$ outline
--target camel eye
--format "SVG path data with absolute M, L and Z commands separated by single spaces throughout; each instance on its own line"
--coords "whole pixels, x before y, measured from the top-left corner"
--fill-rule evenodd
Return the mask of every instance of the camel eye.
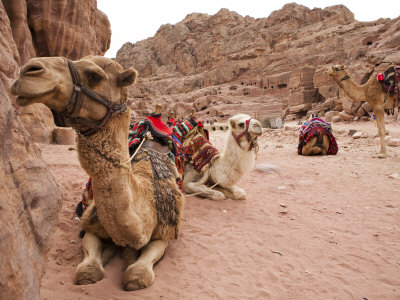
M 239 123 L 239 127 L 244 128 L 244 123 Z
M 99 83 L 104 79 L 103 76 L 103 75 L 91 70 L 87 70 L 86 69 L 85 74 L 90 84 L 95 85 Z

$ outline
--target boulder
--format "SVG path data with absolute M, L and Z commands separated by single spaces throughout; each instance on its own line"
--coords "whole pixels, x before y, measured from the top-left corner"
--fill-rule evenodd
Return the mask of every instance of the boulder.
M 339 113 L 339 117 L 344 120 L 346 121 L 350 121 L 353 120 L 354 116 L 350 114 L 345 112 L 346 111 L 342 111 L 340 112 Z
M 11 80 L 17 76 L 18 70 L 18 63 L 21 61 L 17 46 L 14 40 L 10 21 L 2 3 L 0 1 L 0 48 L 2 60 L 0 67 L 0 155 L 2 159 L 0 163 L 0 176 L 1 180 L 0 189 L 0 254 L 0 299 L 39 300 L 40 279 L 42 275 L 48 249 L 50 245 L 50 237 L 54 230 L 57 223 L 57 213 L 61 206 L 61 193 L 51 173 L 47 168 L 41 156 L 40 151 L 18 116 L 12 103 L 16 99 L 11 98 L 8 91 Z M 25 45 L 21 44 L 19 49 L 25 49 Z M 17 39 L 20 43 L 22 39 Z

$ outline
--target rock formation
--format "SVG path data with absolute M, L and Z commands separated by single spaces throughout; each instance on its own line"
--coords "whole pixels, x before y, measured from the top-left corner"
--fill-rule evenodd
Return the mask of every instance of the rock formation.
M 3 2 L 10 20 L 13 36 L 20 54 L 17 61 L 20 66 L 26 63 L 31 57 L 40 56 L 63 56 L 75 60 L 90 54 L 102 55 L 109 49 L 111 33 L 110 24 L 106 15 L 97 9 L 97 0 L 84 1 L 74 0 L 70 1 L 62 0 L 8 0 Z M 47 143 L 52 143 L 52 133 L 55 126 L 51 119 L 51 113 L 43 104 L 37 104 L 29 107 L 19 108 L 19 114 L 25 126 L 36 142 Z
M 49 1 L 2 0 L 0 4 L 0 54 L 2 61 L 0 68 L 0 153 L 2 159 L 0 165 L 0 228 L 0 253 L 0 299 L 39 299 L 39 286 L 46 254 L 49 247 L 49 240 L 57 222 L 57 213 L 61 205 L 61 193 L 41 157 L 40 151 L 29 132 L 36 133 L 38 141 L 46 141 L 54 124 L 41 123 L 46 117 L 38 120 L 30 117 L 33 111 L 17 111 L 14 105 L 15 98 L 9 95 L 9 86 L 12 80 L 17 77 L 19 66 L 35 55 L 66 55 L 73 58 L 91 53 L 103 53 L 107 50 L 110 39 L 110 26 L 106 17 L 96 9 L 96 1 Z M 80 36 L 85 29 L 88 34 Z M 24 124 L 20 119 L 25 117 Z
M 177 112 L 178 118 L 188 114 L 191 107 L 195 106 L 199 117 L 209 120 L 218 119 L 226 119 L 239 111 L 262 118 L 269 116 L 282 116 L 291 119 L 299 118 L 309 113 L 319 113 L 331 110 L 340 111 L 352 116 L 356 115 L 361 103 L 355 103 L 345 95 L 323 71 L 326 66 L 334 63 L 347 64 L 356 81 L 362 84 L 367 81 L 371 74 L 387 67 L 387 63 L 400 60 L 398 53 L 400 36 L 399 31 L 400 19 L 382 19 L 372 22 L 359 22 L 354 19 L 354 15 L 343 5 L 330 6 L 324 9 L 316 8 L 311 10 L 304 6 L 292 3 L 272 13 L 266 18 L 255 19 L 248 16 L 244 17 L 226 9 L 222 9 L 215 15 L 193 13 L 175 25 L 166 24 L 160 27 L 155 36 L 133 44 L 126 42 L 118 52 L 116 58 L 124 67 L 135 66 L 140 74 L 138 84 L 130 90 L 130 95 L 138 104 L 142 98 L 146 100 L 141 113 L 147 114 L 147 104 L 151 108 L 155 101 L 165 103 L 169 110 Z M 176 105 L 184 103 L 184 107 Z

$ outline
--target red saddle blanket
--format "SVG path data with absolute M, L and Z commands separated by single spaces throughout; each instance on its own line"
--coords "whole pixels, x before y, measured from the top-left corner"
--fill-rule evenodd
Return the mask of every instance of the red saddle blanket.
M 196 171 L 202 174 L 206 171 L 215 159 L 220 155 L 218 150 L 214 147 L 212 145 L 205 137 L 199 134 L 193 138 L 187 146 L 183 147 L 183 151 L 185 155 L 185 161 L 191 162 L 193 166 Z

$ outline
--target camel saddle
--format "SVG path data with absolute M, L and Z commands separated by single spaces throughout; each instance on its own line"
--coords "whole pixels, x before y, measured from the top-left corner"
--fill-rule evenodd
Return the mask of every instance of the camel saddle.
M 399 106 L 400 104 L 399 97 L 400 99 L 400 91 L 399 87 L 400 77 L 400 66 L 396 66 L 392 65 L 382 74 L 383 73 L 378 73 L 377 75 L 377 79 L 382 85 L 382 89 L 386 94 L 390 94 L 393 98 L 394 102 L 393 103 L 393 109 L 389 110 L 385 110 L 387 114 L 388 113 L 394 114 L 394 108 Z M 385 98 L 385 103 L 386 101 L 386 96 Z

